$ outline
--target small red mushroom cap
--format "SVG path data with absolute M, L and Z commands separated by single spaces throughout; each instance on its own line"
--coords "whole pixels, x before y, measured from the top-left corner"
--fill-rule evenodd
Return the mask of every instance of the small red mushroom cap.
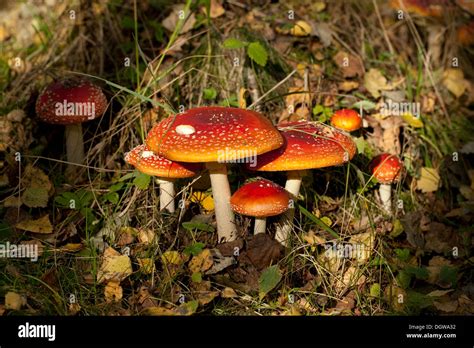
M 326 125 L 305 121 L 281 123 L 278 128 L 281 132 L 285 140 L 285 144 L 281 148 L 268 152 L 257 157 L 256 165 L 252 167 L 253 163 L 246 164 L 247 169 L 261 171 L 286 171 L 312 169 L 340 165 L 352 159 L 356 152 L 356 146 L 352 139 L 345 134 Z
M 39 96 L 36 103 L 36 113 L 41 121 L 52 124 L 60 124 L 65 125 L 85 122 L 101 116 L 105 111 L 107 107 L 107 100 L 100 87 L 96 86 L 86 79 L 70 78 L 55 82 L 46 87 L 44 91 Z
M 380 183 L 385 184 L 390 184 L 396 182 L 400 179 L 402 170 L 403 168 L 403 164 L 397 156 L 385 153 L 374 157 L 370 164 L 370 172 Z
M 146 142 L 151 150 L 174 161 L 191 162 L 228 162 L 264 153 L 280 147 L 283 143 L 282 137 L 278 131 L 267 118 L 256 112 L 237 108 L 221 107 L 200 107 L 187 110 L 186 112 L 171 116 L 155 125 L 149 133 Z
M 230 200 L 231 207 L 234 212 L 244 215 L 256 217 L 266 217 L 278 215 L 288 210 L 290 197 L 289 193 L 282 187 L 266 179 L 259 179 L 259 180 L 245 184 L 238 189 L 232 196 Z
M 342 109 L 335 112 L 331 119 L 331 125 L 339 129 L 350 132 L 360 129 L 362 125 L 362 119 L 358 113 L 354 110 L 350 109 Z
M 125 161 L 133 166 L 138 170 L 143 173 L 154 176 L 173 179 L 174 178 L 186 178 L 195 176 L 201 169 L 201 165 L 199 164 L 182 163 L 174 162 L 163 157 L 155 154 L 145 145 L 139 145 L 125 155 Z

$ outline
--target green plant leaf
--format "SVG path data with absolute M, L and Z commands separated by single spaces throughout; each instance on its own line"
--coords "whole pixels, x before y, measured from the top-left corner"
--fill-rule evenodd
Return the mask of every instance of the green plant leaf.
M 148 175 L 140 172 L 138 172 L 138 173 L 133 181 L 133 184 L 137 186 L 140 189 L 145 190 L 147 189 L 149 185 L 151 180 L 151 176 Z
M 223 43 L 224 48 L 231 49 L 236 49 L 244 47 L 248 44 L 244 42 L 234 38 L 227 38 Z
M 281 273 L 277 265 L 273 265 L 265 269 L 262 273 L 259 279 L 259 296 L 261 300 L 272 290 L 276 287 L 282 278 Z
M 205 246 L 205 244 L 200 242 L 196 242 L 198 243 L 194 243 L 186 247 L 183 251 L 184 254 L 191 255 L 195 256 L 202 252 L 202 251 Z
M 202 274 L 199 272 L 195 272 L 197 273 L 193 273 L 191 277 L 191 280 L 196 283 L 200 283 L 202 280 Z
M 268 54 L 264 47 L 258 42 L 253 42 L 251 43 L 250 43 L 247 49 L 247 53 L 250 58 L 255 62 L 261 66 L 265 66 L 267 62 L 268 58 Z
M 407 262 L 410 256 L 410 250 L 406 248 L 402 249 L 397 249 L 399 248 L 395 249 L 395 254 L 396 254 L 398 259 L 405 262 L 406 260 Z
M 213 100 L 217 97 L 217 93 L 216 89 L 212 88 L 205 88 L 203 91 L 203 98 L 207 100 Z

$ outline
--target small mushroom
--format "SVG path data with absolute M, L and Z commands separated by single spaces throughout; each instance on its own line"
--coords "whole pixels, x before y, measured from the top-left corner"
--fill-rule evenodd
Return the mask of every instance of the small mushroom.
M 342 109 L 335 112 L 331 119 L 331 125 L 337 128 L 348 132 L 352 132 L 357 130 L 361 128 L 362 124 L 362 119 L 359 114 L 355 110 L 349 109 Z
M 145 145 L 139 145 L 131 150 L 131 151 L 125 154 L 125 161 L 133 166 L 141 172 L 158 178 L 157 180 L 160 190 L 160 210 L 166 210 L 172 214 L 175 210 L 174 198 L 175 194 L 174 183 L 174 179 L 183 178 L 187 178 L 195 176 L 201 169 L 202 165 L 194 163 L 182 163 L 174 162 L 165 158 L 155 154 Z
M 397 156 L 385 153 L 377 156 L 371 161 L 370 166 L 370 171 L 373 176 L 380 182 L 379 192 L 382 205 L 384 209 L 387 213 L 391 213 L 391 184 L 399 181 L 403 167 L 403 164 Z
M 279 124 L 278 127 L 285 140 L 285 144 L 280 148 L 257 157 L 257 165 L 253 168 L 247 164 L 247 169 L 261 171 L 288 171 L 288 178 L 286 182 L 285 189 L 297 199 L 300 190 L 302 179 L 307 169 L 313 169 L 340 165 L 349 161 L 356 154 L 356 145 L 349 136 L 326 125 L 305 121 Z M 288 242 L 288 237 L 291 230 L 294 216 L 294 208 L 290 208 L 285 214 L 282 219 L 282 223 L 277 229 L 275 237 L 277 241 L 286 246 Z
M 231 162 L 243 163 L 246 159 L 281 147 L 284 139 L 270 121 L 257 112 L 237 108 L 217 107 L 200 107 L 187 110 L 186 112 L 171 116 L 153 127 L 146 140 L 147 144 L 152 151 L 173 161 L 204 163 L 209 171 L 214 201 L 219 242 L 223 242 L 235 240 L 237 236 L 234 214 L 230 206 L 231 193 L 227 176 L 227 168 L 226 163 Z
M 84 148 L 82 128 L 82 123 L 86 122 L 101 116 L 105 111 L 107 107 L 107 100 L 100 87 L 93 84 L 89 80 L 74 78 L 67 78 L 53 83 L 46 87 L 39 96 L 36 103 L 36 113 L 39 119 L 45 123 L 65 125 L 66 148 L 67 152 L 67 160 L 70 164 L 67 169 L 68 175 L 74 175 L 76 169 L 73 164 L 84 164 Z
M 255 217 L 254 234 L 265 233 L 266 229 L 266 218 L 270 216 L 275 216 L 287 211 L 289 207 L 290 195 L 284 188 L 266 179 L 259 179 L 259 180 L 248 183 L 240 187 L 232 196 L 230 202 L 233 211 L 240 214 Z

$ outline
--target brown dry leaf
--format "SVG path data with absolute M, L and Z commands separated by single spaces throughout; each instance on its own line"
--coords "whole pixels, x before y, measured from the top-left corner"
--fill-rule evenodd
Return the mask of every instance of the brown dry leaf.
M 313 245 L 319 245 L 324 244 L 326 243 L 326 239 L 320 236 L 316 235 L 314 231 L 312 230 L 309 231 L 309 232 L 303 235 L 303 240 L 307 242 L 308 244 Z
M 231 256 L 223 256 L 219 249 L 215 248 L 210 250 L 211 252 L 212 257 L 213 261 L 212 267 L 211 267 L 206 271 L 205 272 L 206 275 L 209 275 L 217 273 L 230 266 L 236 263 L 235 257 Z
M 210 3 L 210 18 L 217 18 L 221 16 L 225 13 L 225 10 L 222 5 L 220 1 L 216 0 L 211 0 Z M 206 13 L 206 10 L 204 6 L 203 9 L 204 13 Z
M 244 263 L 248 262 L 252 265 L 258 270 L 262 270 L 267 267 L 271 265 L 276 263 L 282 254 L 282 246 L 267 234 L 257 234 L 252 237 L 247 243 L 247 247 L 246 251 L 242 252 L 239 257 L 239 261 Z
M 155 237 L 155 233 L 150 229 L 140 229 L 138 232 L 138 239 L 139 243 L 147 245 L 152 243 L 154 241 Z
M 203 291 L 201 292 L 195 292 L 196 298 L 200 305 L 205 305 L 209 303 L 221 293 L 218 291 Z
M 117 246 L 124 247 L 122 246 L 128 245 L 134 242 L 136 237 L 138 234 L 138 230 L 135 228 L 129 226 L 127 227 L 122 227 L 118 230 L 116 238 L 116 242 Z
M 457 300 L 449 300 L 449 298 L 448 296 L 448 300 L 437 300 L 433 302 L 433 305 L 439 310 L 448 313 L 452 313 L 456 311 L 458 307 L 459 304 Z
M 355 81 L 344 81 L 338 84 L 338 90 L 342 91 L 343 92 L 349 92 L 358 88 L 359 87 L 359 83 Z
M 126 255 L 122 255 L 109 246 L 104 252 L 103 256 L 103 260 L 101 265 L 97 274 L 97 279 L 99 283 L 106 281 L 114 280 L 120 282 L 131 274 L 132 274 L 132 264 L 130 258 Z
M 181 29 L 180 33 L 182 34 L 190 31 L 193 27 L 196 21 L 195 15 L 192 12 L 187 14 L 183 12 L 185 7 L 183 4 L 173 5 L 173 9 L 169 16 L 165 18 L 162 22 L 163 27 L 167 29 L 168 31 L 173 32 L 181 18 L 180 17 L 184 17 L 184 24 Z
M 416 187 L 425 193 L 432 192 L 436 191 L 439 187 L 440 177 L 437 170 L 434 168 L 422 167 L 421 170 L 421 174 L 420 178 L 416 180 Z
M 105 299 L 107 303 L 115 302 L 119 302 L 122 298 L 123 294 L 123 290 L 118 281 L 117 281 L 111 280 L 113 281 L 108 282 L 104 290 Z
M 210 249 L 203 249 L 202 252 L 197 255 L 193 257 L 189 263 L 189 268 L 192 274 L 193 273 L 201 273 L 206 271 L 211 268 L 214 262 L 213 259 Z
M 5 298 L 5 308 L 8 310 L 20 310 L 22 306 L 26 305 L 26 300 L 24 296 L 20 295 L 17 293 L 10 291 L 6 293 Z
M 247 105 L 246 100 L 246 95 L 248 94 L 248 90 L 242 87 L 241 87 L 239 91 L 239 97 L 238 101 L 239 105 L 239 108 L 244 109 L 246 109 Z
M 288 91 L 288 94 L 285 98 L 285 103 L 288 109 L 289 107 L 293 107 L 293 111 L 298 105 L 304 104 L 309 105 L 311 105 L 311 95 L 305 91 L 303 87 L 290 87 Z
M 365 75 L 364 78 L 364 84 L 365 88 L 369 91 L 374 98 L 380 98 L 380 91 L 387 90 L 391 90 L 395 87 L 388 83 L 387 80 L 378 69 L 371 68 Z
M 436 97 L 434 93 L 431 92 L 426 95 L 422 95 L 421 110 L 422 113 L 431 113 L 433 112 L 435 107 Z
M 221 297 L 224 298 L 233 298 L 238 297 L 238 296 L 234 289 L 233 289 L 229 287 L 225 287 L 221 292 Z
M 464 78 L 464 74 L 462 70 L 457 68 L 451 68 L 444 71 L 443 75 L 442 84 L 453 94 L 458 98 L 463 95 L 466 90 L 469 86 L 469 82 Z
M 34 220 L 21 221 L 15 225 L 16 228 L 30 232 L 44 234 L 48 234 L 53 232 L 53 227 L 49 219 L 49 215 L 45 215 L 44 217 Z
M 58 249 L 61 251 L 64 252 L 77 252 L 83 249 L 84 245 L 81 243 L 68 243 Z
M 452 251 L 455 246 L 459 246 L 458 241 L 459 236 L 457 234 L 452 228 L 441 223 L 435 222 L 431 222 L 429 226 L 429 231 L 425 233 L 425 249 L 428 251 L 434 251 L 438 253 L 443 253 Z
M 68 311 L 70 315 L 75 315 L 80 312 L 81 308 L 80 304 L 76 302 L 77 303 L 70 303 L 68 306 Z
M 20 197 L 16 196 L 9 196 L 11 197 L 7 197 L 4 202 L 4 207 L 14 207 L 16 208 L 21 206 L 22 205 L 22 201 Z
M 350 53 L 339 51 L 333 58 L 333 59 L 342 72 L 343 77 L 346 78 L 351 77 L 362 76 L 364 72 L 363 66 L 360 60 L 357 56 L 351 55 Z

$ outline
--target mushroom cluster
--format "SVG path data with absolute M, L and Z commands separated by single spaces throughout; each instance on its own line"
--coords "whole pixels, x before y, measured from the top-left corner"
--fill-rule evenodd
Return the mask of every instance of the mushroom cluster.
M 277 229 L 276 240 L 287 246 L 288 236 L 291 230 L 294 214 L 293 200 L 298 198 L 301 182 L 306 170 L 325 167 L 341 165 L 349 161 L 356 154 L 356 146 L 350 136 L 343 131 L 316 122 L 304 121 L 285 123 L 275 126 L 266 118 L 257 112 L 235 108 L 213 106 L 195 108 L 169 117 L 156 124 L 147 135 L 146 144 L 137 147 L 127 154 L 126 161 L 141 171 L 159 177 L 165 188 L 161 189 L 160 205 L 162 209 L 173 208 L 174 187 L 167 182 L 176 177 L 172 172 L 173 167 L 182 172 L 186 169 L 186 176 L 192 176 L 198 171 L 198 167 L 190 168 L 189 164 L 204 165 L 209 172 L 214 201 L 219 243 L 237 239 L 237 230 L 235 222 L 234 213 L 255 217 L 254 233 L 266 233 L 266 217 L 284 214 Z M 288 179 L 284 188 L 266 179 L 258 179 L 243 185 L 232 196 L 227 176 L 227 163 L 244 163 L 249 171 L 287 171 Z M 352 131 L 357 125 L 357 119 L 352 121 Z M 346 113 L 354 120 L 354 115 L 351 111 Z

